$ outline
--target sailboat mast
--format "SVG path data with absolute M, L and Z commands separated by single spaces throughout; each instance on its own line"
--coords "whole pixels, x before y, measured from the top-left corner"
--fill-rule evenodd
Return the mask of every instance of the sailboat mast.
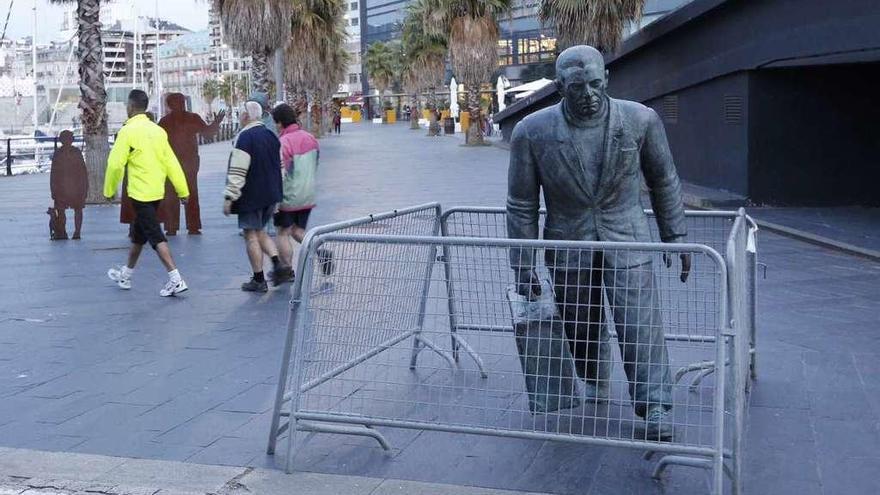
M 158 7 L 159 3 L 157 0 L 155 2 L 155 20 L 154 18 L 156 33 L 156 43 L 154 49 L 153 63 L 154 69 L 154 87 L 158 105 L 157 104 L 158 112 L 157 119 L 161 119 L 163 115 L 163 104 L 161 92 L 161 85 L 159 65 L 159 47 L 160 43 L 159 22 L 159 11 Z
M 39 116 L 38 115 L 38 99 L 37 56 L 37 0 L 33 0 L 33 17 L 32 50 L 33 83 L 34 85 L 33 92 L 33 112 L 32 121 L 35 133 L 37 129 Z

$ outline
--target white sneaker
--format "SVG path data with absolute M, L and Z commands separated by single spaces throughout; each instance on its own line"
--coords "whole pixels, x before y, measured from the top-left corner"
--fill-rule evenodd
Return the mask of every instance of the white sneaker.
M 175 281 L 169 280 L 164 287 L 160 291 L 160 296 L 163 297 L 175 296 L 177 294 L 187 291 L 188 287 L 182 278 L 181 280 Z
M 127 290 L 131 289 L 131 280 L 130 276 L 125 276 L 123 273 L 122 266 L 117 266 L 109 269 L 107 273 L 108 277 L 113 281 L 117 283 L 118 287 L 122 289 Z

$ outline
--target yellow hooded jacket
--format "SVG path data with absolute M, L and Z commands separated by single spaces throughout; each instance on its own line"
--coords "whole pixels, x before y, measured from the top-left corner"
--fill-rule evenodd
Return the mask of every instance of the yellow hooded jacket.
M 118 186 L 122 182 L 127 166 L 128 172 L 128 197 L 141 202 L 149 202 L 161 200 L 165 195 L 165 186 L 166 178 L 170 180 L 180 198 L 187 198 L 189 194 L 186 178 L 181 166 L 169 144 L 166 132 L 161 127 L 154 123 L 143 113 L 129 118 L 119 131 L 109 156 L 105 178 L 103 195 L 108 198 L 115 196 Z

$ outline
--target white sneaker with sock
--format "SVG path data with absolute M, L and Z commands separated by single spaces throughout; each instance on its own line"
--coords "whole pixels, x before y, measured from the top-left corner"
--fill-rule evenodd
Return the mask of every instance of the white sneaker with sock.
M 107 272 L 108 278 L 117 283 L 118 287 L 125 290 L 131 289 L 131 280 L 132 270 L 126 266 L 122 265 L 122 266 L 111 267 Z
M 169 273 L 169 280 L 160 292 L 160 296 L 165 297 L 174 296 L 188 290 L 188 287 L 176 269 Z

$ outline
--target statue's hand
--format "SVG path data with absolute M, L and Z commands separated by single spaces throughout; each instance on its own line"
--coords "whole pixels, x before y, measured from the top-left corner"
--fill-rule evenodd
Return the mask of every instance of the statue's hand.
M 680 257 L 682 268 L 680 276 L 680 281 L 685 284 L 688 278 L 691 270 L 691 253 L 681 253 Z M 671 268 L 672 264 L 672 261 L 668 254 L 669 253 L 663 253 L 663 260 L 667 268 Z
M 534 269 L 522 269 L 517 271 L 516 275 L 517 281 L 517 293 L 524 297 L 531 299 L 529 300 L 539 297 L 542 293 L 541 282 Z

